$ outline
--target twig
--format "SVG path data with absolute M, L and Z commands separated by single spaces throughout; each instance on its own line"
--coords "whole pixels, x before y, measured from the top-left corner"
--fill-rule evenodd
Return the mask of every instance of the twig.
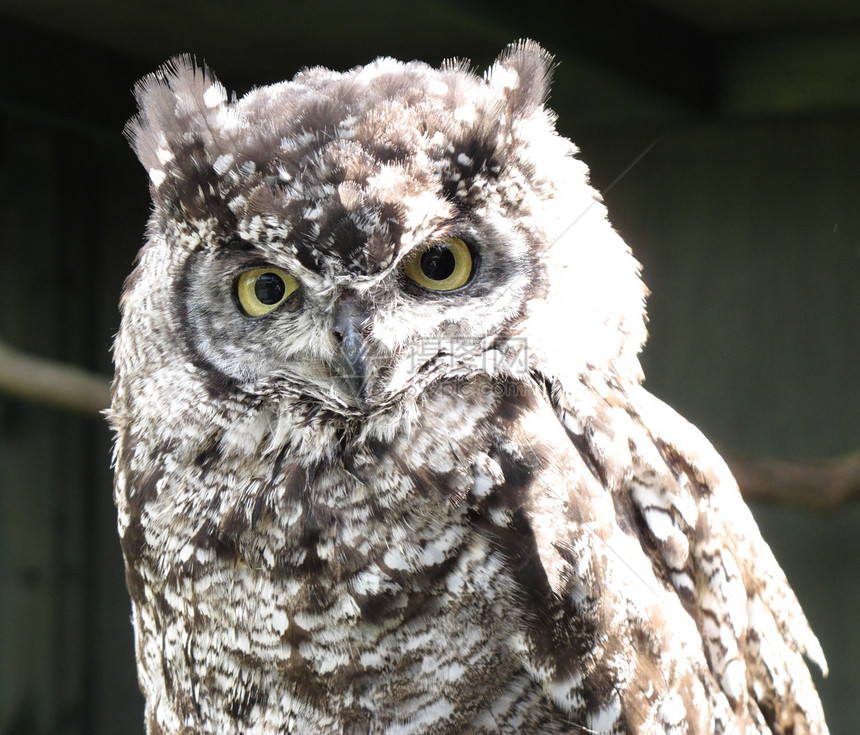
M 860 451 L 841 457 L 816 463 L 800 464 L 770 459 L 749 461 L 743 460 L 731 460 L 729 464 L 745 499 L 751 501 L 792 505 L 805 509 L 830 510 L 860 499 Z
M 33 356 L 11 347 L 0 339 L 0 393 L 18 398 L 94 416 L 109 406 L 109 378 L 62 362 Z

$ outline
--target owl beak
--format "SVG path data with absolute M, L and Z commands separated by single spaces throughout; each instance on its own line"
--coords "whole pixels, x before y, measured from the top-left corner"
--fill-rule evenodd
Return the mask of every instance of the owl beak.
M 368 320 L 367 308 L 352 294 L 346 293 L 340 296 L 335 305 L 333 331 L 340 344 L 340 351 L 342 360 L 343 375 L 355 398 L 361 398 L 366 384 L 368 369 L 368 358 L 367 349 L 362 331 Z

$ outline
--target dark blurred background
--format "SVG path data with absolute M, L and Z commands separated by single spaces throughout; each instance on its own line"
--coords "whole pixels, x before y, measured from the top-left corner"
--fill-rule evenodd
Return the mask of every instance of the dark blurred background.
M 550 105 L 558 112 L 560 130 L 579 144 L 596 186 L 605 191 L 611 217 L 642 263 L 650 289 L 650 341 L 643 356 L 648 387 L 700 427 L 734 462 L 773 458 L 806 465 L 860 450 L 860 4 L 853 0 L 618 0 L 578 3 L 429 0 L 414 2 L 163 0 L 0 0 L 0 347 L 67 364 L 107 377 L 121 284 L 141 243 L 148 209 L 147 178 L 120 135 L 134 109 L 131 88 L 136 80 L 176 53 L 189 51 L 208 63 L 229 89 L 238 91 L 291 77 L 299 67 L 321 64 L 344 70 L 383 54 L 437 64 L 447 57 L 467 58 L 483 70 L 506 44 L 521 37 L 533 37 L 555 54 L 558 64 Z M 109 432 L 89 400 L 72 410 L 46 406 L 45 399 L 9 385 L 0 389 L 0 735 L 141 735 L 143 703 L 136 687 L 132 635 L 111 493 Z M 817 678 L 833 734 L 858 732 L 860 683 L 860 503 L 836 501 L 821 510 L 830 474 L 791 502 L 756 503 L 754 512 L 806 610 L 831 664 L 829 679 Z M 25 363 L 25 383 L 43 364 Z

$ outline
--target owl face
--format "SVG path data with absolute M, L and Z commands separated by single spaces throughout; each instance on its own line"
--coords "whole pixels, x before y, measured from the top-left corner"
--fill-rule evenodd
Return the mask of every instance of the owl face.
M 175 373 L 179 359 L 212 390 L 312 402 L 337 415 L 386 411 L 441 379 L 459 379 L 484 371 L 494 377 L 541 367 L 550 345 L 588 345 L 604 353 L 584 355 L 578 362 L 610 361 L 625 351 L 632 324 L 641 323 L 642 295 L 634 263 L 596 206 L 591 223 L 581 222 L 572 249 L 567 229 L 575 216 L 568 197 L 585 193 L 586 213 L 595 201 L 572 145 L 554 132 L 552 116 L 541 106 L 547 89 L 548 59 L 543 52 L 505 54 L 482 80 L 456 64 L 437 69 L 385 59 L 341 75 L 320 68 L 301 73 L 291 82 L 259 89 L 231 103 L 220 83 L 182 57 L 138 87 L 141 112 L 127 131 L 149 174 L 155 207 L 148 242 L 125 300 L 136 302 L 139 319 L 157 312 L 161 337 L 171 342 L 174 363 L 163 360 L 168 351 L 142 347 L 140 371 Z M 548 318 L 539 306 L 554 296 L 566 295 L 561 310 Z M 633 298 L 620 305 L 610 297 L 634 280 Z M 578 314 L 579 327 L 566 324 L 565 307 Z M 590 228 L 610 244 L 590 242 Z
M 239 235 L 213 248 L 192 251 L 184 265 L 185 273 L 174 302 L 195 363 L 245 391 L 309 391 L 320 400 L 331 400 L 345 409 L 388 406 L 405 392 L 418 392 L 443 369 L 464 374 L 493 365 L 481 356 L 492 347 L 490 338 L 514 326 L 525 286 L 535 280 L 524 236 L 454 216 L 441 218 L 418 243 L 388 242 L 385 265 L 363 273 L 352 272 L 349 262 L 338 257 L 304 262 L 286 240 L 257 235 L 253 240 Z

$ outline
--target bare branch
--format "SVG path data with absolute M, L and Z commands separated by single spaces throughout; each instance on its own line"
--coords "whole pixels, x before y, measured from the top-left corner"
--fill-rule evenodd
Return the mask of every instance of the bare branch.
M 109 406 L 109 378 L 71 365 L 30 355 L 14 348 L 0 340 L 0 392 L 14 397 L 93 416 Z
M 746 500 L 793 505 L 801 508 L 821 510 L 830 510 L 860 499 L 860 451 L 845 456 L 817 463 L 799 464 L 770 459 L 749 461 L 736 460 L 728 462 Z

